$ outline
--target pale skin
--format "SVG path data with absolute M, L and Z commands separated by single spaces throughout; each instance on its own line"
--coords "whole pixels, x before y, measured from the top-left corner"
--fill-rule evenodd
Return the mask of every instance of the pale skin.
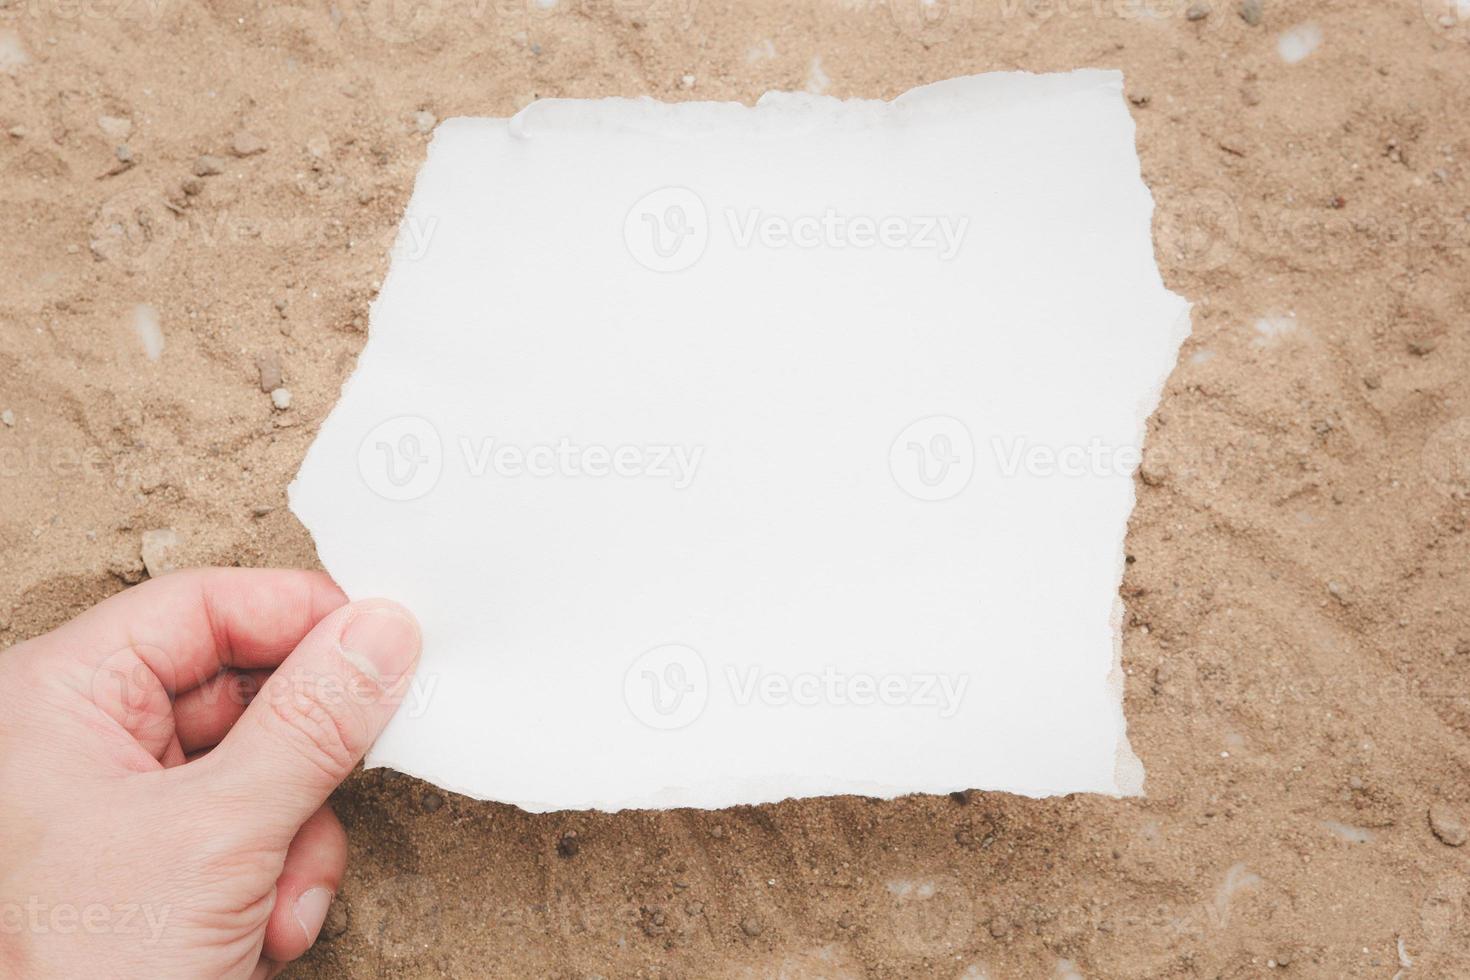
M 325 803 L 388 722 L 409 685 L 421 649 L 420 629 L 408 610 L 384 599 L 350 603 L 327 576 L 315 572 L 218 569 L 174 573 L 117 594 L 57 629 L 0 653 L 0 975 L 8 977 L 270 978 L 306 952 L 317 938 L 346 868 L 346 832 Z

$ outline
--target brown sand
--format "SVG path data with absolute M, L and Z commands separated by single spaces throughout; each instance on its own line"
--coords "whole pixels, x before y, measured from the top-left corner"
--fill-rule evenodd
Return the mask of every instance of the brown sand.
M 283 491 L 363 343 L 366 312 L 426 142 L 414 115 L 507 115 L 536 97 L 632 94 L 745 101 L 825 75 L 835 96 L 890 97 L 918 83 L 990 69 L 1124 68 L 1145 172 L 1158 201 L 1159 261 L 1168 285 L 1197 302 L 1194 330 L 1155 419 L 1127 551 L 1125 660 L 1131 737 L 1149 772 L 1147 800 L 913 797 L 889 803 L 842 797 L 716 812 L 533 815 L 449 796 L 402 775 L 355 777 L 335 798 L 353 839 L 352 868 L 327 935 L 293 977 L 1045 977 L 1067 959 L 1083 977 L 1470 977 L 1470 847 L 1451 847 L 1431 832 L 1431 805 L 1470 819 L 1470 552 L 1465 533 L 1470 482 L 1470 191 L 1470 44 L 1464 31 L 1437 31 L 1417 0 L 1269 1 L 1255 27 L 1224 1 L 1196 20 L 1178 2 L 1131 0 L 785 3 L 774 0 L 565 0 L 550 12 L 520 0 L 300 0 L 0 0 L 0 406 L 15 415 L 0 431 L 0 643 L 31 637 L 141 576 L 141 533 L 176 528 L 178 563 L 313 566 L 312 542 L 284 507 Z M 1294 66 L 1277 57 L 1276 35 L 1309 19 L 1322 27 L 1321 49 Z M 129 326 L 136 303 L 157 307 L 168 348 L 150 364 Z M 279 412 L 259 386 L 255 359 L 276 352 L 295 403 Z M 232 154 L 239 130 L 259 137 L 264 153 Z M 190 180 L 200 155 L 219 156 L 218 174 Z

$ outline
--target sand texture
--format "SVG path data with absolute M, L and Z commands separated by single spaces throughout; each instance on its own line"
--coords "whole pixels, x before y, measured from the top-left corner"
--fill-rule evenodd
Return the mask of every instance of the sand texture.
M 367 311 L 435 118 L 509 114 L 539 97 L 619 94 L 751 101 L 770 88 L 880 98 L 953 75 L 1001 69 L 1121 68 L 1125 73 L 1165 283 L 1196 304 L 1194 329 L 1153 420 L 1126 552 L 1124 658 L 1130 736 L 1148 771 L 1148 798 L 1026 800 L 980 793 L 879 802 L 844 797 L 722 811 L 536 815 L 452 797 L 401 775 L 358 775 L 334 799 L 352 837 L 352 867 L 324 938 L 289 977 L 1005 978 L 1086 977 L 1462 977 L 1470 975 L 1470 852 L 1454 825 L 1470 818 L 1470 95 L 1470 34 L 1431 0 L 1185 4 L 1168 0 L 961 0 L 818 3 L 700 0 L 365 0 L 361 1 L 0 0 L 0 645 L 34 636 L 148 573 L 174 564 L 315 565 L 312 542 L 284 506 L 284 490 L 364 343 Z

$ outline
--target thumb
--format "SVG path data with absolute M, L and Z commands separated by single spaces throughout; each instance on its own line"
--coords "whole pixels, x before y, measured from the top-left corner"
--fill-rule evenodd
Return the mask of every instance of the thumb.
M 406 609 L 385 599 L 372 599 L 342 607 L 322 620 L 273 673 L 223 741 L 205 758 L 220 769 L 217 777 L 237 791 L 228 795 L 268 810 L 262 829 L 289 839 L 350 773 L 386 725 L 407 691 L 421 651 L 421 633 L 416 619 Z

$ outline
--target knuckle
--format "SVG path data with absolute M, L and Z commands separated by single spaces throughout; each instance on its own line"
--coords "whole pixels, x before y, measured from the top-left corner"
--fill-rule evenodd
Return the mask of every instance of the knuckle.
M 363 726 L 354 707 L 343 699 L 328 697 L 290 685 L 282 685 L 268 698 L 271 714 L 283 737 L 300 756 L 333 779 L 341 779 L 352 769 L 364 746 Z

